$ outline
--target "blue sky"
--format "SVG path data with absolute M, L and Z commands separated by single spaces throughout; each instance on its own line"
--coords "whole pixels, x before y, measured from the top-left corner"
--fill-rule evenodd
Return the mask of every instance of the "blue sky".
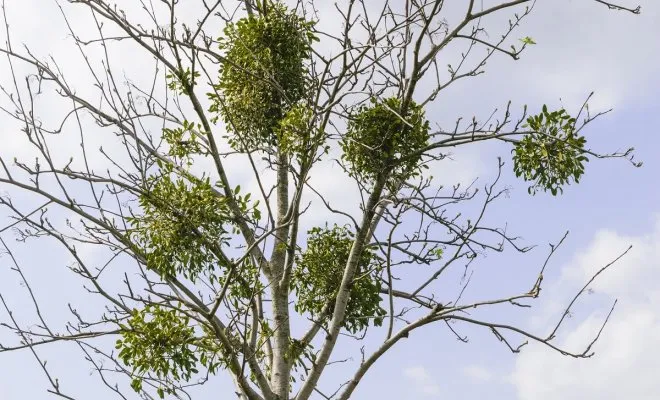
M 595 92 L 592 105 L 597 111 L 613 107 L 614 111 L 591 124 L 585 134 L 593 148 L 606 152 L 633 147 L 644 166 L 638 170 L 621 160 L 592 160 L 580 185 L 568 188 L 562 197 L 528 196 L 525 184 L 517 181 L 511 172 L 509 149 L 501 146 L 475 146 L 457 150 L 453 161 L 447 161 L 438 171 L 441 182 L 468 181 L 479 175 L 481 185 L 489 182 L 498 155 L 508 161 L 503 183 L 512 187 L 511 195 L 493 207 L 492 222 L 506 222 L 511 230 L 539 248 L 523 257 L 509 253 L 489 256 L 478 263 L 467 295 L 475 299 L 527 289 L 537 267 L 544 259 L 548 242 L 556 242 L 566 229 L 572 232 L 546 273 L 545 290 L 533 309 L 514 312 L 498 310 L 486 315 L 489 320 L 515 321 L 541 334 L 560 316 L 561 306 L 589 276 L 632 243 L 633 251 L 593 287 L 595 294 L 587 297 L 561 334 L 559 341 L 574 349 L 588 343 L 614 298 L 620 300 L 591 360 L 574 360 L 561 357 L 547 349 L 532 344 L 515 357 L 487 331 L 458 326 L 471 342 L 460 343 L 440 325 L 420 330 L 386 356 L 367 376 L 354 399 L 513 399 L 524 400 L 585 399 L 656 399 L 660 394 L 660 383 L 652 372 L 660 370 L 660 161 L 657 156 L 660 109 L 660 3 L 652 0 L 625 1 L 642 5 L 642 16 L 613 12 L 588 0 L 539 1 L 536 11 L 519 30 L 519 36 L 531 36 L 538 42 L 518 62 L 502 57 L 490 62 L 484 75 L 464 81 L 447 90 L 427 112 L 432 121 L 449 125 L 459 116 L 485 116 L 511 99 L 518 108 L 524 104 L 537 109 L 543 104 L 575 110 L 591 91 Z M 64 318 L 69 301 L 90 312 L 99 306 L 83 295 L 65 265 L 68 259 L 53 246 L 36 243 L 15 247 L 54 321 Z M 15 39 L 63 61 L 70 76 L 75 76 L 77 68 L 55 7 L 42 5 L 43 0 L 8 1 L 7 8 Z M 0 355 L 0 399 L 47 399 L 46 381 L 27 352 Z M 97 383 L 74 346 L 62 345 L 43 350 L 51 367 L 57 371 L 63 385 L 86 398 L 113 398 L 97 391 Z M 15 276 L 8 270 L 7 257 L 0 258 L 0 289 L 18 313 L 30 308 Z M 336 189 L 345 182 L 330 169 L 319 176 L 318 182 L 328 199 L 351 208 L 345 193 Z M 21 151 L 18 142 L 12 142 L 13 127 L 0 116 L 1 155 Z M 117 63 L 139 81 L 142 66 L 131 64 L 133 49 L 117 55 Z M 342 365 L 331 373 L 332 378 L 342 375 Z M 71 143 L 58 143 L 63 155 Z M 220 391 L 227 382 L 220 380 L 213 383 Z M 340 351 L 351 351 L 348 343 Z M 7 317 L 0 311 L 0 322 Z

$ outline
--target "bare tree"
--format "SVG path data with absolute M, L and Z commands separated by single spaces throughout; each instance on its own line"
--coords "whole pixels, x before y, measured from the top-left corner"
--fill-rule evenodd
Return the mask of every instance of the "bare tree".
M 424 111 L 450 85 L 483 72 L 487 61 L 497 56 L 518 59 L 534 39 L 515 37 L 516 28 L 534 9 L 535 1 L 477 2 L 348 0 L 331 5 L 313 0 L 283 3 L 267 0 L 181 2 L 174 0 L 127 2 L 117 5 L 101 0 L 70 0 L 58 7 L 91 83 L 68 80 L 56 59 L 37 56 L 13 37 L 3 1 L 7 41 L 0 50 L 6 57 L 11 86 L 2 87 L 8 104 L 1 109 L 21 125 L 20 136 L 13 132 L 2 141 L 22 141 L 23 157 L 1 158 L 0 185 L 10 193 L 0 200 L 11 221 L 0 229 L 0 241 L 14 272 L 20 276 L 36 310 L 37 323 L 27 328 L 0 294 L 8 319 L 1 324 L 18 335 L 18 343 L 3 343 L 0 352 L 26 350 L 36 358 L 51 383 L 49 392 L 71 400 L 40 354 L 42 346 L 74 341 L 106 387 L 120 398 L 131 397 L 127 384 L 143 398 L 186 397 L 189 389 L 223 373 L 231 376 L 240 399 L 349 399 L 364 376 L 385 353 L 414 330 L 430 324 L 442 324 L 464 342 L 462 323 L 487 329 L 514 353 L 531 340 L 569 357 L 589 358 L 600 331 L 582 352 L 572 353 L 556 345 L 555 335 L 576 302 L 597 276 L 613 264 L 605 265 L 568 304 L 552 332 L 537 334 L 516 326 L 478 319 L 470 310 L 494 307 L 527 307 L 540 295 L 545 268 L 564 238 L 552 246 L 535 279 L 525 291 L 501 298 L 465 302 L 462 295 L 470 280 L 471 264 L 489 252 L 531 250 L 503 228 L 485 223 L 489 206 L 507 193 L 498 183 L 504 162 L 498 159 L 496 180 L 482 188 L 474 184 L 442 187 L 428 174 L 455 148 L 485 141 L 504 142 L 512 147 L 515 174 L 530 183 L 530 195 L 540 191 L 558 195 L 566 184 L 579 181 L 588 158 L 623 158 L 635 165 L 631 152 L 602 153 L 587 148 L 582 129 L 603 113 L 591 114 L 587 102 L 578 110 L 514 110 L 510 104 L 484 119 L 458 120 L 452 129 L 441 129 Z M 70 306 L 71 318 L 62 331 L 50 326 L 24 273 L 27 268 L 14 253 L 8 234 L 22 242 L 53 240 L 74 260 L 69 267 L 90 292 L 104 300 L 105 311 L 91 320 Z M 327 392 L 318 386 L 342 335 L 379 344 L 364 352 L 348 380 Z M 360 196 L 352 209 L 333 205 L 315 187 L 312 172 L 350 176 Z M 464 271 L 459 293 L 438 293 L 433 286 L 451 271 Z M 141 79 L 122 77 L 117 57 L 134 53 Z M 636 14 L 641 9 L 595 0 L 593 5 Z M 333 223 L 315 227 L 313 215 L 323 208 Z M 43 98 L 60 101 L 56 110 L 42 110 Z M 450 44 L 462 50 L 446 69 Z M 73 135 L 80 146 L 62 148 L 63 138 Z M 96 30 L 78 29 L 83 14 Z M 511 15 L 503 26 L 489 27 L 503 15 Z M 324 23 L 331 10 L 341 20 Z M 107 336 L 116 338 L 116 349 L 108 348 Z M 414 265 L 427 265 L 422 277 Z

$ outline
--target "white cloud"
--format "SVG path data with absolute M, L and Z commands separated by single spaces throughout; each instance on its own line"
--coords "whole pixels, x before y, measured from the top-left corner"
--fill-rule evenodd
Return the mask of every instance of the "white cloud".
M 407 367 L 403 372 L 404 376 L 414 382 L 414 390 L 426 396 L 436 396 L 440 394 L 440 388 L 434 380 L 434 379 L 424 367 L 420 366 Z
M 489 370 L 482 366 L 478 365 L 470 365 L 465 367 L 464 367 L 462 371 L 464 375 L 468 378 L 474 383 L 485 383 L 491 381 L 493 378 L 493 374 Z
M 598 233 L 589 247 L 564 268 L 558 286 L 577 286 L 598 269 L 611 260 L 629 244 L 633 245 L 632 251 L 591 287 L 600 297 L 619 298 L 618 306 L 594 349 L 596 353 L 594 358 L 577 360 L 560 355 L 540 346 L 531 346 L 518 358 L 512 378 L 520 400 L 540 400 L 597 398 L 603 400 L 612 400 L 626 398 L 639 400 L 656 399 L 660 396 L 660 381 L 656 378 L 660 365 L 660 220 L 658 219 L 652 232 L 638 236 L 625 236 L 608 230 Z M 607 310 L 605 306 L 593 312 L 575 326 L 563 330 L 561 343 L 571 351 L 585 346 L 599 329 Z
M 632 98 L 639 97 L 642 92 L 648 96 L 647 86 L 650 81 L 658 82 L 654 67 L 659 61 L 660 42 L 654 41 L 635 43 L 635 38 L 654 37 L 657 33 L 657 18 L 660 12 L 657 2 L 648 2 L 642 6 L 643 12 L 640 16 L 611 11 L 594 2 L 564 0 L 549 2 L 538 2 L 534 13 L 521 28 L 520 33 L 533 35 L 538 45 L 532 46 L 522 60 L 519 80 L 541 96 L 552 101 L 561 97 L 568 106 L 572 107 L 582 102 L 588 92 L 595 89 L 596 95 L 591 103 L 595 110 L 622 106 Z M 525 57 L 529 57 L 534 66 L 525 63 Z M 571 29 L 556 29 L 559 25 Z

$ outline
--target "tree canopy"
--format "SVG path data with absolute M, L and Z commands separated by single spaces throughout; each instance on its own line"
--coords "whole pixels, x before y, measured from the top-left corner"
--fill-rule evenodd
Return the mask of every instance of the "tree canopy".
M 569 357 L 590 358 L 592 345 L 575 354 L 557 345 L 555 335 L 585 286 L 566 307 L 554 331 L 545 334 L 472 316 L 466 310 L 493 307 L 527 307 L 540 295 L 547 262 L 564 239 L 552 247 L 536 278 L 522 294 L 465 302 L 461 296 L 471 280 L 464 278 L 457 293 L 438 292 L 436 284 L 452 270 L 468 270 L 473 262 L 491 252 L 531 250 L 503 227 L 488 224 L 489 206 L 508 192 L 498 184 L 502 173 L 510 170 L 529 185 L 529 195 L 561 195 L 568 185 L 579 183 L 590 159 L 621 158 L 637 166 L 631 151 L 607 153 L 588 147 L 586 127 L 603 113 L 591 113 L 587 103 L 573 111 L 541 104 L 516 108 L 509 103 L 495 118 L 458 120 L 452 129 L 442 129 L 430 108 L 447 87 L 483 73 L 487 61 L 497 57 L 520 58 L 529 46 L 543 46 L 518 28 L 537 3 L 529 0 L 475 2 L 346 0 L 335 4 L 337 20 L 325 21 L 324 2 L 263 0 L 183 2 L 164 0 L 131 12 L 135 5 L 95 0 L 70 0 L 62 9 L 63 20 L 92 80 L 84 86 L 65 77 L 55 58 L 45 59 L 18 45 L 7 23 L 7 42 L 0 50 L 6 56 L 11 86 L 2 86 L 8 103 L 2 110 L 21 125 L 8 139 L 28 149 L 28 156 L 1 154 L 0 187 L 9 191 L 0 201 L 9 222 L 0 228 L 3 247 L 31 296 L 32 287 L 22 271 L 43 266 L 27 265 L 15 256 L 9 235 L 36 248 L 49 239 L 69 254 L 71 270 L 90 293 L 103 301 L 104 310 L 90 318 L 71 307 L 71 318 L 62 330 L 47 323 L 36 296 L 31 297 L 40 322 L 26 328 L 0 295 L 10 319 L 2 324 L 19 335 L 19 343 L 1 343 L 0 352 L 31 350 L 51 382 L 50 393 L 73 399 L 39 355 L 41 346 L 74 341 L 106 387 L 121 398 L 180 398 L 218 375 L 228 374 L 236 386 L 220 396 L 256 400 L 350 399 L 364 376 L 390 349 L 416 329 L 440 323 L 463 341 L 456 327 L 464 324 L 487 329 L 514 353 L 531 340 Z M 481 142 L 504 143 L 510 151 L 510 161 L 498 160 L 495 180 L 483 186 L 459 184 L 446 188 L 433 177 L 453 149 Z M 340 336 L 369 343 L 359 362 L 348 365 L 348 381 L 318 386 L 337 350 Z M 110 51 L 127 43 L 155 67 L 143 80 L 123 79 Z M 352 179 L 357 197 L 344 185 L 335 186 L 354 206 L 335 206 L 315 188 L 313 176 L 328 180 L 332 174 Z M 67 109 L 42 115 L 39 99 L 55 95 Z M 69 9 L 85 8 L 95 31 L 80 30 Z M 640 9 L 598 0 L 591 5 L 637 15 Z M 67 132 L 74 132 L 76 146 L 56 147 Z M 464 49 L 447 65 L 450 44 Z M 503 14 L 511 17 L 503 26 L 489 26 Z M 98 365 L 90 354 L 101 355 L 108 365 Z M 187 6 L 199 12 L 191 20 Z

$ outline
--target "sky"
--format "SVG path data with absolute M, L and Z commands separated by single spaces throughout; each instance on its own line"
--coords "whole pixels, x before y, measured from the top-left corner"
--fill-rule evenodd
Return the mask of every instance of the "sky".
M 354 399 L 495 399 L 540 400 L 597 398 L 602 399 L 656 399 L 660 394 L 660 380 L 654 378 L 660 368 L 660 187 L 660 161 L 656 155 L 660 140 L 656 132 L 660 119 L 660 3 L 652 0 L 620 0 L 630 6 L 642 5 L 641 16 L 611 11 L 588 0 L 544 0 L 518 30 L 518 36 L 530 36 L 537 42 L 517 62 L 501 56 L 488 63 L 486 73 L 448 88 L 426 113 L 439 124 L 450 124 L 459 116 L 484 116 L 511 100 L 518 108 L 525 104 L 537 109 L 543 104 L 575 110 L 593 90 L 593 110 L 614 110 L 589 126 L 585 133 L 592 147 L 605 152 L 635 147 L 636 158 L 644 162 L 643 168 L 634 168 L 622 160 L 596 160 L 591 162 L 579 186 L 570 186 L 562 196 L 528 195 L 525 184 L 515 180 L 508 162 L 503 181 L 512 188 L 510 195 L 493 209 L 492 221 L 506 222 L 510 230 L 522 236 L 527 244 L 539 244 L 538 248 L 523 257 L 506 252 L 480 260 L 467 296 L 477 299 L 528 288 L 530 277 L 547 254 L 547 243 L 558 241 L 566 230 L 571 232 L 552 262 L 545 277 L 545 289 L 533 309 L 487 314 L 488 318 L 513 321 L 542 334 L 555 324 L 563 306 L 594 272 L 632 245 L 630 252 L 591 287 L 594 294 L 586 296 L 559 335 L 559 343 L 575 350 L 589 343 L 616 298 L 616 309 L 594 350 L 594 358 L 578 360 L 563 357 L 543 346 L 531 344 L 516 356 L 487 332 L 458 325 L 457 329 L 470 336 L 469 344 L 458 342 L 444 327 L 431 327 L 417 331 L 380 361 L 356 391 Z M 41 0 L 7 0 L 6 7 L 15 46 L 23 42 L 42 56 L 51 55 L 62 62 L 68 75 L 80 80 L 79 91 L 89 90 L 77 74 L 80 67 L 53 2 Z M 54 321 L 65 317 L 69 301 L 91 314 L 99 305 L 82 297 L 75 278 L 65 272 L 66 257 L 57 253 L 56 247 L 42 242 L 20 246 L 12 244 Z M 0 353 L 0 399 L 52 399 L 45 391 L 47 382 L 29 353 Z M 438 171 L 441 182 L 467 182 L 478 176 L 484 184 L 491 178 L 497 155 L 509 160 L 509 149 L 499 146 L 473 146 L 461 149 Z M 98 383 L 86 365 L 76 362 L 81 353 L 71 346 L 61 345 L 43 350 L 50 367 L 57 371 L 62 385 L 87 398 L 113 398 L 98 391 Z M 7 257 L 0 258 L 0 291 L 17 311 L 31 312 L 15 274 L 9 273 Z M 344 191 L 346 180 L 330 169 L 315 178 L 327 200 L 351 208 Z M 112 59 L 135 82 L 148 78 L 133 49 L 117 49 Z M 0 115 L 0 154 L 23 154 L 19 143 L 12 140 L 13 126 Z M 90 29 L 85 14 L 70 10 L 81 30 Z M 72 142 L 53 143 L 64 157 Z M 326 217 L 312 209 L 312 224 Z M 6 77 L 0 63 L 0 83 L 7 84 Z M 211 383 L 221 390 L 225 382 Z M 0 312 L 0 323 L 8 317 Z M 53 110 L 45 109 L 45 119 Z M 342 351 L 351 352 L 349 343 Z

